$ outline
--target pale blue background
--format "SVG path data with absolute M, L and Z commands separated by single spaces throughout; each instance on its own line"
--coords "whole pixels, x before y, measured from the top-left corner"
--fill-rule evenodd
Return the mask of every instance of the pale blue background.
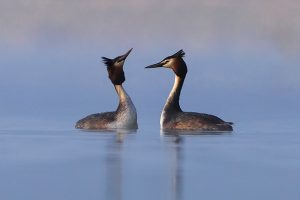
M 100 199 L 150 199 L 167 200 L 214 199 L 299 200 L 300 170 L 299 98 L 300 94 L 300 0 L 189 0 L 185 1 L 139 0 L 116 1 L 112 0 L 59 0 L 0 0 L 0 178 L 0 199 L 11 200 L 28 199 L 32 200 L 49 199 L 63 200 Z M 160 135 L 159 122 L 160 113 L 173 83 L 173 73 L 166 69 L 144 70 L 145 66 L 159 61 L 180 49 L 184 49 L 189 70 L 182 93 L 181 102 L 183 110 L 211 113 L 235 123 L 233 134 L 217 135 L 181 136 L 181 139 Z M 112 85 L 108 78 L 105 66 L 101 61 L 101 56 L 112 57 L 125 53 L 129 48 L 134 48 L 125 64 L 126 81 L 124 86 L 132 98 L 138 111 L 139 130 L 134 134 L 82 132 L 74 129 L 75 122 L 88 114 L 116 109 L 118 100 Z
M 144 70 L 145 66 L 158 61 L 182 48 L 186 51 L 186 61 L 190 70 L 184 86 L 181 100 L 183 109 L 216 114 L 227 120 L 236 122 L 254 120 L 298 118 L 299 114 L 300 78 L 299 80 L 300 9 L 299 2 L 295 0 L 281 1 L 217 1 L 139 1 L 135 0 L 127 1 L 47 1 L 7 1 L 1 0 L 0 13 L 0 37 L 1 59 L 0 88 L 1 96 L 0 129 L 42 128 L 57 129 L 70 129 L 76 120 L 87 114 L 116 109 L 117 99 L 104 66 L 101 62 L 101 56 L 114 57 L 123 53 L 133 46 L 134 49 L 125 64 L 126 80 L 125 87 L 135 103 L 139 113 L 139 121 L 155 120 L 157 124 L 160 112 L 173 82 L 173 73 L 164 69 Z

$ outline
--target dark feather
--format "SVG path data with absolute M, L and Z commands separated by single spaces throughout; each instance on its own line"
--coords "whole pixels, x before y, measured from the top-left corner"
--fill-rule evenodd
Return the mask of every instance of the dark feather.
M 108 67 L 112 66 L 114 62 L 112 61 L 114 60 L 104 57 L 102 57 L 103 63 Z
M 165 58 L 164 60 L 172 58 L 180 58 L 184 57 L 185 53 L 182 49 L 180 50 L 174 54 Z
M 185 53 L 182 49 L 178 51 L 178 52 L 171 56 L 172 57 L 184 57 L 185 55 Z

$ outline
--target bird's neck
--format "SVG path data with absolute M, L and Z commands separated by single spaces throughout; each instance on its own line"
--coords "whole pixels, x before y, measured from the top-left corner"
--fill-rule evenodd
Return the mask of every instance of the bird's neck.
M 172 90 L 171 91 L 164 107 L 164 111 L 169 112 L 175 111 L 180 112 L 182 111 L 179 104 L 180 95 L 183 84 L 184 83 L 185 75 L 181 76 L 175 75 L 175 79 Z
M 122 101 L 126 101 L 129 97 L 122 85 L 114 85 L 116 91 L 119 97 L 119 100 Z
M 116 91 L 119 97 L 119 105 L 117 111 L 124 110 L 121 108 L 125 107 L 128 108 L 132 107 L 133 104 L 131 99 L 122 86 L 123 85 L 114 85 Z

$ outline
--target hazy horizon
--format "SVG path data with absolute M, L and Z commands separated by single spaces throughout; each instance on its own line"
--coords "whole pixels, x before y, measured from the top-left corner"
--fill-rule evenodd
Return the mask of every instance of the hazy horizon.
M 117 105 L 117 96 L 108 78 L 105 67 L 101 61 L 101 56 L 114 57 L 126 52 L 130 48 L 134 49 L 125 64 L 126 81 L 124 85 L 137 107 L 140 121 L 145 124 L 148 120 L 158 122 L 159 114 L 173 82 L 173 73 L 165 69 L 145 70 L 145 66 L 157 62 L 183 48 L 186 53 L 185 59 L 189 69 L 181 99 L 182 109 L 215 114 L 227 120 L 236 121 L 255 120 L 261 118 L 297 118 L 299 113 L 300 81 L 298 77 L 300 60 L 298 56 L 300 39 L 300 4 L 297 0 L 279 1 L 256 1 L 247 2 L 234 0 L 226 1 L 145 1 L 72 1 L 22 1 L 1 1 L 0 12 L 0 43 L 2 52 L 0 82 L 1 97 L 0 129 L 24 128 L 30 126 L 68 127 L 78 119 L 86 114 L 114 110 Z M 65 119 L 68 123 L 64 124 Z

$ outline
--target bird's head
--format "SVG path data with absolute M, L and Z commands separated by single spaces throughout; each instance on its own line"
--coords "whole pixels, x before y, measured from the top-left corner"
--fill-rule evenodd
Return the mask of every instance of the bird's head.
M 172 55 L 165 58 L 161 61 L 155 64 L 150 65 L 145 68 L 156 68 L 161 67 L 168 68 L 172 69 L 177 76 L 182 77 L 186 75 L 187 71 L 187 67 L 183 59 L 185 53 L 183 50 L 179 50 L 179 51 Z
M 110 59 L 106 57 L 102 57 L 103 61 L 103 62 L 107 67 L 109 78 L 114 85 L 120 85 L 125 81 L 125 77 L 124 73 L 123 68 L 124 63 L 127 57 L 130 53 L 132 51 L 132 47 L 130 50 L 123 55 L 121 55 L 113 59 Z

